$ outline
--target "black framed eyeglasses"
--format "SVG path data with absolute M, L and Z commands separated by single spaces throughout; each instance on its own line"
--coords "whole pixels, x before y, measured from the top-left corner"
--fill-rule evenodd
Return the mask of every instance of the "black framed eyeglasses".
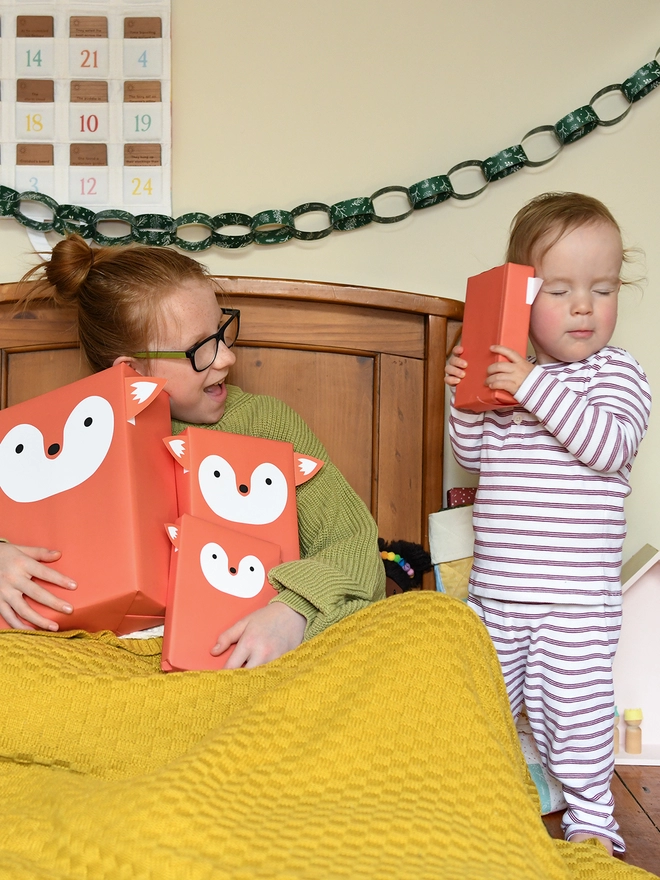
M 219 346 L 221 342 L 230 350 L 238 338 L 240 325 L 240 309 L 221 308 L 222 314 L 230 317 L 219 328 L 216 333 L 200 341 L 186 351 L 162 351 L 140 352 L 134 353 L 133 357 L 158 359 L 165 358 L 188 358 L 195 372 L 203 372 L 211 366 L 216 358 Z

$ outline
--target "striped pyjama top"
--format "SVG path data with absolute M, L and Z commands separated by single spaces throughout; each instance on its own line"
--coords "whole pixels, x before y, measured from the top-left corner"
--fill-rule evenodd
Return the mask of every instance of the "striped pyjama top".
M 630 492 L 629 477 L 634 459 L 647 427 L 651 401 L 649 384 L 639 364 L 626 351 L 608 345 L 582 362 L 536 365 L 514 396 L 519 406 L 480 413 L 450 410 L 449 433 L 455 458 L 466 470 L 480 474 L 473 516 L 475 538 L 474 561 L 470 579 L 470 604 L 483 620 L 498 651 L 514 716 L 519 712 L 524 698 L 541 757 L 549 770 L 561 781 L 569 808 L 564 817 L 566 837 L 581 830 L 610 837 L 618 851 L 625 848 L 613 818 L 611 797 L 613 709 L 612 663 L 620 626 L 621 596 L 620 574 L 623 542 L 626 531 L 624 500 Z

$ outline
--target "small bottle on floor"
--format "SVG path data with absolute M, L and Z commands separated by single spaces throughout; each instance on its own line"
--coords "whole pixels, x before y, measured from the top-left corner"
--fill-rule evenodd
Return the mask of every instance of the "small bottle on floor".
M 642 733 L 640 725 L 643 719 L 642 709 L 637 708 L 635 709 L 628 709 L 624 710 L 624 721 L 626 726 L 625 735 L 625 751 L 629 754 L 641 754 L 642 750 Z

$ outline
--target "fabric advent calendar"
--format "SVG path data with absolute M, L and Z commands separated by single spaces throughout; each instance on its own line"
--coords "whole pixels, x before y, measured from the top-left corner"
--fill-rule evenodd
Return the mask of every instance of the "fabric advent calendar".
M 0 0 L 0 183 L 19 191 L 46 194 L 61 204 L 81 205 L 97 213 L 109 207 L 133 213 L 171 213 L 170 1 L 87 0 L 83 3 L 27 0 Z M 24 213 L 38 218 L 45 206 L 29 201 Z

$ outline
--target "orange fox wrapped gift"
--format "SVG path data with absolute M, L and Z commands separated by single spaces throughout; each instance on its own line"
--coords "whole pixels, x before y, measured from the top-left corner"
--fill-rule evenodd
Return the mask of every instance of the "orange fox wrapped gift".
M 315 475 L 324 464 L 320 459 L 296 454 L 291 443 L 198 428 L 190 427 L 177 436 L 165 438 L 165 444 L 180 466 L 176 468 L 179 514 L 189 514 L 279 545 L 282 549 L 282 562 L 300 558 L 295 487 Z
M 485 385 L 488 365 L 505 359 L 503 355 L 490 352 L 490 346 L 496 344 L 513 349 L 524 357 L 527 351 L 527 342 L 532 304 L 542 284 L 541 279 L 535 279 L 533 267 L 510 263 L 468 278 L 461 344 L 463 348 L 462 356 L 468 363 L 465 376 L 456 388 L 454 403 L 455 408 L 478 412 L 513 406 L 517 404 L 512 395 L 502 390 L 492 390 Z
M 267 577 L 269 570 L 281 562 L 281 551 L 278 545 L 184 514 L 176 524 L 167 524 L 167 530 L 173 545 L 161 665 L 164 670 L 199 670 L 222 669 L 235 646 L 218 656 L 211 655 L 210 650 L 215 645 L 218 635 L 251 612 L 267 604 L 276 594 Z
M 165 380 L 141 377 L 124 363 L 0 412 L 0 534 L 11 543 L 59 549 L 63 556 L 52 565 L 79 584 L 74 592 L 45 583 L 47 590 L 66 599 L 74 608 L 73 615 L 61 614 L 26 599 L 44 615 L 65 629 L 110 630 L 120 634 L 163 622 L 169 570 L 170 545 L 162 524 L 177 517 L 173 460 L 161 443 L 170 430 L 169 398 L 162 390 Z

